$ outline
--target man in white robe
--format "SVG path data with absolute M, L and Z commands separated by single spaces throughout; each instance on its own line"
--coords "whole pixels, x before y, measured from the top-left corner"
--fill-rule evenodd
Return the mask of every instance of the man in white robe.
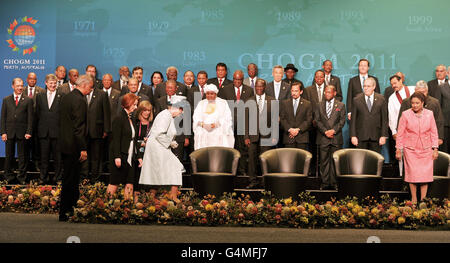
M 204 88 L 206 95 L 206 99 L 200 101 L 194 111 L 193 118 L 194 146 L 195 150 L 206 147 L 220 146 L 225 147 L 234 148 L 234 138 L 232 124 L 233 126 L 231 112 L 227 102 L 217 96 L 218 90 L 214 84 L 209 84 Z

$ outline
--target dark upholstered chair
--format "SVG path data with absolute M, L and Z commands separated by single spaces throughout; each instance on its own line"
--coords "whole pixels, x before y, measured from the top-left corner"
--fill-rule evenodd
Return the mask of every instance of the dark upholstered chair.
M 196 150 L 190 154 L 192 169 L 192 180 L 194 191 L 198 193 L 202 196 L 209 194 L 212 194 L 219 198 L 224 192 L 231 193 L 234 189 L 234 179 L 236 175 L 240 155 L 239 151 L 232 148 L 224 147 L 207 147 Z
M 335 163 L 338 188 L 338 194 L 339 198 L 344 198 L 347 196 L 355 196 L 361 199 L 370 196 L 377 198 L 379 195 L 381 180 L 382 164 L 383 166 L 384 159 L 382 155 L 376 152 L 364 149 L 342 149 L 337 151 L 333 155 L 334 163 Z
M 438 198 L 442 199 L 446 198 L 450 198 L 450 168 L 449 170 L 450 164 L 450 155 L 444 152 L 439 152 L 438 159 L 434 161 L 433 177 L 433 181 L 430 186 L 429 196 L 432 198 Z
M 306 181 L 312 155 L 308 151 L 292 148 L 281 148 L 269 150 L 260 155 L 263 176 L 266 191 L 270 191 L 276 198 L 289 198 L 287 197 L 297 198 L 300 193 L 306 190 Z

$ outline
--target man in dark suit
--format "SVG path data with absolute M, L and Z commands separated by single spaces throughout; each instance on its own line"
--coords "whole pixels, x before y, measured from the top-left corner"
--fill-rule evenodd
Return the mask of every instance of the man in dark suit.
M 389 98 L 394 92 L 394 88 L 391 86 L 389 86 L 385 88 L 384 93 L 384 97 L 386 102 L 388 103 L 389 99 Z M 406 86 L 405 81 L 405 75 L 401 72 L 397 72 L 395 75 L 399 76 L 401 79 L 402 83 Z
M 266 81 L 262 79 L 257 79 L 255 85 L 256 95 L 249 98 L 249 100 L 255 101 L 257 106 L 255 111 L 251 111 L 246 107 L 246 123 L 245 144 L 248 148 L 248 172 L 250 183 L 246 188 L 249 189 L 255 188 L 258 184 L 257 179 L 258 163 L 259 155 L 272 148 L 277 142 L 275 139 L 271 140 L 271 102 L 276 99 L 265 94 Z M 256 127 L 250 127 L 251 125 Z
M 220 89 L 219 90 L 218 95 L 219 97 L 228 101 L 230 108 L 233 113 L 234 125 L 235 148 L 239 151 L 241 155 L 239 162 L 238 173 L 244 175 L 246 174 L 248 155 L 248 149 L 245 143 L 244 137 L 245 135 L 245 103 L 250 97 L 254 96 L 253 90 L 249 86 L 243 85 L 244 73 L 240 70 L 236 70 L 233 75 L 233 80 L 232 84 L 227 85 Z M 238 111 L 240 112 L 238 115 Z
M 127 66 L 123 66 L 119 68 L 119 79 L 112 84 L 112 88 L 119 91 L 119 95 L 121 92 L 123 87 L 126 87 L 127 85 L 128 80 L 130 76 L 130 71 L 128 67 Z
M 319 170 L 319 156 L 318 144 L 316 143 L 317 131 L 317 125 L 315 121 L 315 117 L 316 109 L 319 105 L 324 99 L 325 81 L 325 73 L 321 70 L 316 70 L 313 85 L 308 87 L 304 90 L 303 97 L 311 103 L 313 117 L 312 126 L 309 132 L 309 151 L 312 155 L 311 163 L 310 168 L 310 175 L 318 176 Z
M 434 115 L 434 117 L 438 131 L 438 140 L 440 147 L 443 145 L 444 137 L 445 137 L 444 124 L 445 122 L 443 113 L 440 105 L 439 100 L 429 95 L 428 91 L 428 87 L 426 81 L 421 80 L 416 83 L 415 92 L 420 92 L 425 95 L 424 109 L 425 108 L 432 111 Z M 411 102 L 409 98 L 403 100 L 400 108 L 398 120 L 397 125 L 398 126 L 399 121 L 403 111 L 407 110 L 411 108 Z
M 58 65 L 55 70 L 55 74 L 57 77 L 58 78 L 57 83 L 57 88 L 58 88 L 65 83 L 66 83 L 66 68 L 62 65 Z
M 101 87 L 101 81 L 95 77 L 97 77 L 97 70 L 95 66 L 91 64 L 86 67 L 86 72 L 84 73 L 91 75 L 93 77 L 94 81 L 94 89 L 100 89 Z
M 87 114 L 86 96 L 93 90 L 94 80 L 90 75 L 81 75 L 76 82 L 76 89 L 62 98 L 60 106 L 60 125 L 58 141 L 60 142 L 64 171 L 62 183 L 61 198 L 59 217 L 59 221 L 68 221 L 68 214 L 73 214 L 73 208 L 79 198 L 79 187 L 81 163 L 87 160 L 86 124 Z
M 57 86 L 57 91 L 58 91 L 62 94 L 67 94 L 74 90 L 75 88 L 76 82 L 79 76 L 79 73 L 77 69 L 70 69 L 69 72 L 69 81 L 65 83 L 60 86 Z
M 352 116 L 350 124 L 350 135 L 352 144 L 359 148 L 375 151 L 381 154 L 381 146 L 385 144 L 388 136 L 388 118 L 386 102 L 381 94 L 375 92 L 376 84 L 376 80 L 370 77 L 364 81 L 364 93 L 361 93 L 354 97 L 352 105 Z
M 216 66 L 216 75 L 217 77 L 209 79 L 208 80 L 207 84 L 214 84 L 219 90 L 220 92 L 220 89 L 228 85 L 232 84 L 232 80 L 231 82 L 228 78 L 227 80 L 227 66 L 225 63 L 219 62 Z
M 244 80 L 243 84 L 248 86 L 252 88 L 256 95 L 255 86 L 257 79 L 259 79 L 258 74 L 258 68 L 256 64 L 252 63 L 250 63 L 249 65 L 248 63 L 247 69 L 248 77 L 244 79 Z
M 109 100 L 110 110 L 111 129 L 106 138 L 103 138 L 101 147 L 103 150 L 102 157 L 102 161 L 104 168 L 103 170 L 109 171 L 109 148 L 112 138 L 112 122 L 118 111 L 121 106 L 119 105 L 120 91 L 117 89 L 112 88 L 111 83 L 112 85 L 113 78 L 111 74 L 107 73 L 102 77 L 103 90 L 106 94 Z
M 195 85 L 187 91 L 187 99 L 191 106 L 192 112 L 193 112 L 197 105 L 200 101 L 206 98 L 206 93 L 203 88 L 206 88 L 207 81 L 208 79 L 208 75 L 206 71 L 199 71 L 197 74 L 197 79 L 198 85 L 199 86 Z M 198 92 L 198 97 L 196 102 L 195 100 L 195 96 L 196 92 Z
M 140 95 L 145 95 L 147 96 L 149 101 L 153 104 L 154 100 L 153 97 L 153 93 L 150 87 L 147 85 L 143 83 L 143 68 L 139 66 L 133 68 L 132 73 L 132 78 L 136 79 L 138 80 L 138 84 L 137 91 Z M 122 96 L 130 92 L 130 87 L 126 86 L 122 86 L 121 96 Z M 131 79 L 128 79 L 128 84 L 130 80 Z
M 57 80 L 56 76 L 52 74 L 47 74 L 45 82 L 47 91 L 36 96 L 36 117 L 38 124 L 36 133 L 39 140 L 41 151 L 41 164 L 39 184 L 53 184 L 62 180 L 61 167 L 61 155 L 58 141 L 59 131 L 59 112 L 60 104 L 63 94 L 61 92 L 56 90 L 57 84 Z M 55 172 L 54 178 L 50 178 L 49 169 L 49 162 L 51 154 L 53 156 Z
M 332 84 L 325 87 L 324 98 L 315 109 L 314 117 L 318 130 L 316 141 L 320 148 L 320 161 L 321 189 L 328 190 L 336 189 L 337 185 L 335 168 L 333 160 L 333 153 L 342 148 L 343 142 L 342 130 L 345 124 L 346 120 L 345 105 L 336 98 L 336 89 Z
M 446 78 L 447 73 L 446 69 L 446 65 L 441 64 L 436 67 L 435 72 L 436 78 L 433 80 L 428 81 L 427 86 L 428 84 L 428 91 L 429 95 L 439 100 L 441 96 L 441 87 L 445 85 L 449 85 L 449 83 L 447 79 Z
M 277 100 L 282 101 L 290 98 L 290 85 L 282 80 L 284 72 L 284 68 L 280 65 L 276 65 L 273 69 L 272 71 L 272 75 L 274 79 L 274 80 L 267 85 L 265 93 L 270 96 L 275 98 Z
M 172 96 L 176 95 L 177 91 L 177 84 L 175 80 L 168 80 L 165 85 L 166 89 L 166 95 L 165 96 L 160 98 L 156 101 L 155 110 L 155 115 L 159 114 L 162 110 L 168 109 L 168 106 Z M 182 161 L 183 163 L 184 153 L 184 148 L 189 146 L 190 143 L 189 136 L 186 136 L 183 131 L 183 134 L 182 132 L 177 130 L 177 134 L 179 131 L 181 134 L 175 136 L 175 140 L 178 144 L 177 148 L 172 148 L 172 152 L 177 156 L 181 163 Z M 182 122 L 181 121 L 180 126 L 182 126 Z M 180 117 L 181 119 L 181 116 L 176 117 Z
M 37 119 L 33 117 L 33 133 L 31 139 L 26 142 L 26 148 L 27 154 L 31 154 L 31 159 L 34 164 L 35 170 L 39 171 L 40 163 L 40 155 L 39 142 L 37 134 Z M 37 81 L 37 77 L 35 73 L 32 72 L 27 75 L 27 86 L 23 93 L 33 100 L 33 110 L 36 111 L 36 96 L 41 93 L 45 93 L 44 89 L 36 85 Z
M 286 76 L 286 78 L 282 80 L 285 82 L 289 85 L 289 87 L 295 82 L 300 82 L 302 85 L 302 87 L 305 87 L 301 81 L 295 78 L 296 73 L 297 75 L 298 70 L 294 65 L 295 64 L 288 63 L 284 69 L 284 72 Z
M 10 183 L 15 180 L 14 173 L 11 168 L 11 165 L 15 158 L 15 148 L 17 143 L 18 156 L 19 158 L 19 172 L 17 179 L 20 184 L 25 184 L 26 176 L 26 170 L 28 162 L 28 155 L 25 150 L 25 142 L 31 138 L 33 119 L 33 100 L 24 94 L 23 93 L 23 80 L 19 78 L 15 78 L 12 82 L 12 86 L 14 93 L 4 98 L 2 103 L 1 118 L 1 129 L 2 139 L 5 143 L 5 158 L 4 171 L 5 179 Z
M 447 152 L 445 153 L 450 153 L 450 141 L 449 143 L 450 137 L 450 85 L 448 81 L 440 87 L 441 91 L 440 92 L 440 96 L 439 100 L 441 103 L 442 110 L 445 117 L 444 124 L 444 144 L 442 147 L 442 151 Z M 450 72 L 450 66 L 449 68 L 449 74 Z
M 96 88 L 86 95 L 87 105 L 87 126 L 88 162 L 84 162 L 82 165 L 81 176 L 94 182 L 98 181 L 100 177 L 100 172 L 102 156 L 102 151 L 103 141 L 111 132 L 111 109 L 107 93 L 105 93 L 102 89 Z
M 312 122 L 312 107 L 310 102 L 301 97 L 304 88 L 300 82 L 294 82 L 291 87 L 291 98 L 281 102 L 280 117 L 280 123 L 283 128 L 283 143 L 285 148 L 299 148 L 307 151 L 309 140 L 309 132 Z
M 359 75 L 356 76 L 350 79 L 348 84 L 347 99 L 347 109 L 348 119 L 351 120 L 352 103 L 354 98 L 355 97 L 359 94 L 363 93 L 363 85 L 364 81 L 370 77 L 374 79 L 376 83 L 375 91 L 376 93 L 380 93 L 380 89 L 377 78 L 368 74 L 368 73 L 370 66 L 370 62 L 366 59 L 361 59 L 358 65 Z
M 333 67 L 332 62 L 331 60 L 325 60 L 322 65 L 322 68 L 325 74 L 325 78 L 324 80 L 325 86 L 332 85 L 335 87 L 337 93 L 336 94 L 335 98 L 340 101 L 343 99 L 341 87 L 340 78 L 332 74 Z M 313 87 L 314 85 L 314 79 L 312 85 Z
M 149 98 L 146 94 L 145 90 L 142 89 L 139 91 L 138 92 L 139 82 L 136 78 L 130 78 L 128 81 L 128 85 L 127 87 L 128 93 L 132 93 L 138 96 L 139 98 L 138 104 L 139 103 L 144 100 L 151 102 Z M 116 115 L 120 113 L 122 109 L 120 105 L 121 105 L 121 102 L 124 95 L 120 94 L 122 95 L 119 97 L 117 110 Z
M 158 99 L 167 95 L 166 92 L 166 84 L 168 80 L 173 80 L 176 82 L 177 88 L 176 95 L 185 96 L 187 97 L 187 89 L 186 85 L 182 83 L 177 81 L 178 71 L 177 67 L 171 66 L 169 67 L 168 67 L 166 71 L 167 81 L 165 81 L 157 85 L 155 89 L 154 96 L 155 104 Z

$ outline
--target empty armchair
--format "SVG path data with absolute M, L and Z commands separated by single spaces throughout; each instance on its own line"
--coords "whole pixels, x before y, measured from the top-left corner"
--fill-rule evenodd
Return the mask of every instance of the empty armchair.
M 429 196 L 432 198 L 438 198 L 442 199 L 446 198 L 450 198 L 450 178 L 449 174 L 450 170 L 449 168 L 450 164 L 450 155 L 444 152 L 439 151 L 438 157 L 434 162 L 433 177 L 433 181 L 430 186 Z
M 289 198 L 287 197 L 297 198 L 300 193 L 306 190 L 307 175 L 309 170 L 310 162 L 312 155 L 308 151 L 292 148 L 281 148 L 269 150 L 260 155 L 265 188 L 266 191 L 270 191 L 276 198 Z
M 382 167 L 384 160 L 382 155 L 376 152 L 364 149 L 342 149 L 335 152 L 333 155 L 336 171 L 338 187 L 338 194 L 339 198 L 344 198 L 347 196 L 355 196 L 362 199 L 368 196 L 372 196 L 376 198 L 379 196 L 380 187 L 382 176 L 381 178 Z
M 212 194 L 219 197 L 225 192 L 231 193 L 234 189 L 234 179 L 236 175 L 240 155 L 239 151 L 232 148 L 224 147 L 207 147 L 196 150 L 190 154 L 192 169 L 192 180 L 194 191 L 202 195 Z

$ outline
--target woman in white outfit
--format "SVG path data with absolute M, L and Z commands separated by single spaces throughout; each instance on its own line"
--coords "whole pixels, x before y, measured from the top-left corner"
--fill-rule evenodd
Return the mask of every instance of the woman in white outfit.
M 193 115 L 194 148 L 195 150 L 206 147 L 218 146 L 234 148 L 234 138 L 232 125 L 232 116 L 227 101 L 217 97 L 218 89 L 214 84 L 207 84 L 205 90 L 206 98 L 198 103 Z
M 182 185 L 182 172 L 184 168 L 182 164 L 176 156 L 172 152 L 170 148 L 177 147 L 177 143 L 173 140 L 176 134 L 176 130 L 174 118 L 183 113 L 183 108 L 187 103 L 184 96 L 178 96 L 174 95 L 171 99 L 171 102 L 167 109 L 159 113 L 154 120 L 153 124 L 148 137 L 144 154 L 139 184 L 158 186 L 171 186 L 170 198 L 177 203 L 181 201 L 177 198 L 178 192 L 178 187 Z M 156 190 L 152 189 L 150 194 L 154 195 Z

